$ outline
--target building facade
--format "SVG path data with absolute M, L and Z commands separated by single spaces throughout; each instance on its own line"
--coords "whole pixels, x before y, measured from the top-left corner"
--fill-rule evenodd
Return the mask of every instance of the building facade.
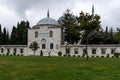
M 52 56 L 58 56 L 58 52 L 61 51 L 63 56 L 67 55 L 74 56 L 84 56 L 84 55 L 86 52 L 86 45 L 80 45 L 82 44 L 76 45 L 78 44 L 73 45 L 67 44 L 64 42 L 62 32 L 63 34 L 62 30 L 62 26 L 55 20 L 49 17 L 49 12 L 48 10 L 47 17 L 48 18 L 44 18 L 39 21 L 36 25 L 31 28 L 28 29 L 28 44 L 26 45 L 0 45 L 0 55 L 22 55 L 27 56 L 34 55 L 33 51 L 29 48 L 30 44 L 35 41 L 40 45 L 37 46 L 39 46 L 38 50 L 37 50 L 35 55 L 40 55 L 41 51 L 43 52 L 43 56 L 48 56 L 50 52 L 51 57 Z M 88 56 L 93 57 L 105 57 L 109 56 L 110 57 L 114 56 L 115 51 L 116 52 L 120 52 L 120 45 L 118 44 L 115 45 L 111 44 L 108 45 L 102 44 L 98 45 L 88 45 L 87 52 L 88 50 Z

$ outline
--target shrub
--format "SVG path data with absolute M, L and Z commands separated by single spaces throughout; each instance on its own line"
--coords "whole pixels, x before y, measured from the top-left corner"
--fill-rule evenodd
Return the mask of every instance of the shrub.
M 23 56 L 23 54 L 20 55 Z
M 76 57 L 74 54 L 73 57 Z
M 109 58 L 110 56 L 111 55 L 107 54 L 106 57 Z
M 114 58 L 114 56 L 111 57 Z
M 9 53 L 7 51 L 6 56 L 9 56 Z
M 10 56 L 13 56 L 13 54 L 10 54 Z
M 71 55 L 68 55 L 68 57 L 71 57 Z
M 62 56 L 66 57 L 68 55 L 65 54 Z
M 14 51 L 13 55 L 16 56 L 16 53 Z
M 113 55 L 118 58 L 120 56 L 120 52 L 119 54 L 118 52 Z
M 94 58 L 95 56 L 94 55 L 90 56 Z
M 103 58 L 104 58 L 104 56 L 100 56 Z
M 85 57 L 86 54 L 84 53 L 83 52 L 82 57 Z
M 62 56 L 62 52 L 60 50 L 58 53 L 59 56 Z
M 79 57 L 80 57 L 80 55 L 76 56 Z
M 99 59 L 99 56 L 95 56 L 98 57 Z
M 20 56 L 20 54 L 17 54 L 17 56 Z

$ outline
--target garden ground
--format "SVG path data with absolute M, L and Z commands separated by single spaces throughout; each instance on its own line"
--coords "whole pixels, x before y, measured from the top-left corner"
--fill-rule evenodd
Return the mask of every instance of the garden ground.
M 86 58 L 74 57 L 50 57 L 52 58 L 45 57 L 27 56 L 29 57 L 21 56 L 0 56 L 0 80 L 120 80 L 120 59 L 118 58 L 89 58 L 89 61 L 86 60 Z

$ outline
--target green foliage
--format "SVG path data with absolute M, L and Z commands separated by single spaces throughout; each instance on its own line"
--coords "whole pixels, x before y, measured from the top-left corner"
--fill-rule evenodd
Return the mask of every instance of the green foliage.
M 17 44 L 17 30 L 15 26 L 14 25 L 11 33 L 11 36 L 10 43 L 14 45 L 15 44 Z
M 117 32 L 114 33 L 114 36 L 113 36 L 116 41 L 118 41 L 119 45 L 120 43 L 120 29 L 118 28 L 117 27 Z
M 114 53 L 114 56 L 118 58 L 120 55 L 120 53 L 116 52 L 118 53 Z
M 107 54 L 106 57 L 109 58 L 110 56 L 111 55 Z
M 70 43 L 70 44 L 77 43 L 80 39 L 80 27 L 78 25 L 76 17 L 71 13 L 69 9 L 67 9 L 60 20 L 57 21 L 61 24 L 60 25 L 64 26 L 63 27 L 63 29 L 65 40 L 66 41 Z
M 88 39 L 88 44 L 117 44 L 118 42 L 112 37 L 114 36 L 112 32 L 110 31 L 105 32 L 107 31 L 93 31 L 89 36 L 87 39 Z M 86 43 L 86 39 L 83 39 L 82 43 L 85 44 Z
M 84 13 L 82 10 L 80 14 L 77 18 L 78 22 L 80 23 L 80 27 L 83 32 L 84 30 L 84 34 L 82 36 L 83 40 L 82 38 L 82 43 L 86 43 L 86 40 L 92 32 L 96 30 L 96 31 L 100 31 L 99 30 L 101 26 L 100 22 L 101 24 L 100 17 L 100 16 L 96 14 L 97 15 L 88 14 L 90 13 Z
M 35 41 L 33 42 L 29 45 L 29 48 L 33 50 L 35 56 L 35 51 L 39 48 L 38 43 Z
M 58 53 L 59 56 L 62 56 L 62 52 L 60 50 Z
M 26 45 L 27 43 L 27 30 L 29 27 L 29 22 L 28 21 L 24 22 L 26 21 L 22 21 L 16 25 L 18 26 L 16 28 L 14 25 L 10 36 L 9 37 L 9 32 L 5 29 L 7 28 L 3 28 L 3 32 L 2 33 L 1 24 L 0 27 L 0 45 L 10 45 L 8 44 L 15 45 Z
M 73 57 L 76 57 L 76 55 L 73 55 Z

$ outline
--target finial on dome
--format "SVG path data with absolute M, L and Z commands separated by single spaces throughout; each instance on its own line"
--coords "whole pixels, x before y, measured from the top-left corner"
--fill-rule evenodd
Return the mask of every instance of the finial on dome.
M 48 8 L 47 14 L 47 18 L 49 18 L 49 10 Z

